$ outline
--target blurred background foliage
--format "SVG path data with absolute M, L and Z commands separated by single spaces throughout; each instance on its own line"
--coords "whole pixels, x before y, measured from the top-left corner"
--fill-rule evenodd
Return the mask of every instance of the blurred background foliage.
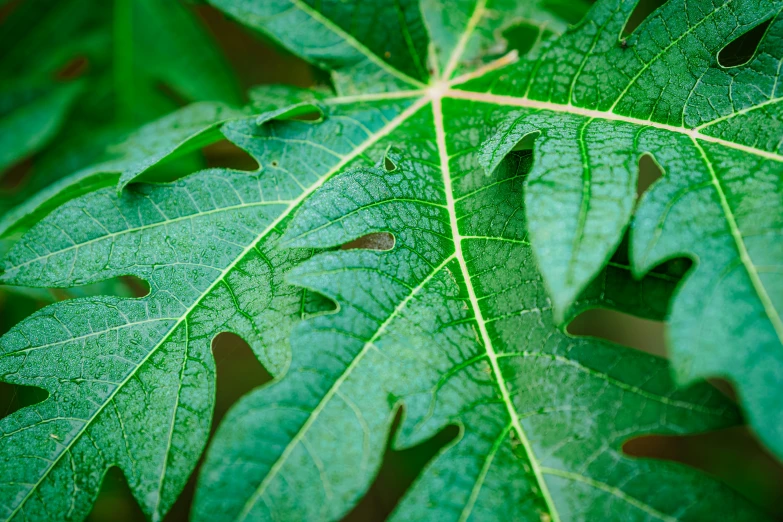
M 328 76 L 232 21 L 202 2 L 177 0 L 0 0 L 0 216 L 29 196 L 69 174 L 96 163 L 143 124 L 196 101 L 220 101 L 237 107 L 247 102 L 247 90 L 254 85 L 282 83 L 305 87 L 328 85 Z M 783 468 L 757 442 L 745 427 L 686 437 L 647 437 L 627 442 L 625 449 L 629 455 L 676 460 L 714 474 L 783 521 Z M 384 520 L 424 465 L 460 434 L 453 425 L 421 445 L 398 452 L 388 446 L 382 468 L 363 501 L 345 518 L 350 521 Z M 223 333 L 212 343 L 217 363 L 217 397 L 213 430 L 238 397 L 272 379 L 241 338 Z M 132 297 L 146 294 L 146 283 L 132 278 L 122 278 L 74 289 L 32 289 L 0 287 L 0 335 L 39 308 L 56 301 L 85 295 L 106 294 Z M 633 348 L 665 356 L 663 325 L 614 312 L 593 309 L 578 316 L 567 328 L 571 334 L 602 337 Z M 154 174 L 158 179 L 174 178 L 210 166 L 255 169 L 255 163 L 243 152 L 225 140 L 185 155 Z M 89 520 L 118 522 L 144 520 L 119 470 L 111 469 Z M 46 398 L 43 390 L 0 384 L 0 418 Z M 187 520 L 198 468 L 180 499 L 166 518 L 170 521 Z M 536 35 L 519 26 L 503 32 L 511 46 L 525 52 Z M 664 0 L 642 0 L 625 31 L 629 32 Z M 571 1 L 553 0 L 550 7 L 574 24 L 581 13 Z M 659 175 L 652 162 L 640 161 L 640 192 Z M 753 42 L 745 42 L 724 59 L 742 59 Z M 715 385 L 731 396 L 733 392 L 729 383 L 715 381 Z M 0 255 L 12 241 L 0 240 Z

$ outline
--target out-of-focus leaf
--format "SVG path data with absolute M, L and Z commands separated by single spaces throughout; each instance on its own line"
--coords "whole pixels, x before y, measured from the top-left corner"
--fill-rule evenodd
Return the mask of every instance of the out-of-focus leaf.
M 46 88 L 42 93 L 25 85 L 10 92 L 6 91 L 0 92 L 0 171 L 29 155 L 41 149 L 60 129 L 74 102 L 84 86 L 81 81 Z

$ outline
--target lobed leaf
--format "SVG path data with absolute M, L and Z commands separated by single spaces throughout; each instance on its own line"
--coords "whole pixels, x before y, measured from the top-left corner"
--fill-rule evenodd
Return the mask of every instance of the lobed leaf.
M 401 123 L 410 99 L 322 107 L 327 119 L 321 124 L 299 121 L 271 121 L 259 127 L 254 117 L 226 125 L 225 133 L 259 160 L 262 167 L 257 173 L 216 170 L 205 171 L 168 185 L 137 185 L 119 197 L 111 187 L 86 195 L 64 205 L 23 236 L 8 255 L 2 278 L 3 283 L 46 287 L 79 285 L 121 275 L 134 275 L 150 283 L 150 295 L 140 300 L 101 298 L 79 299 L 51 305 L 18 326 L 1 339 L 0 376 L 8 382 L 44 388 L 50 395 L 47 400 L 0 421 L 3 518 L 45 518 L 53 511 L 76 519 L 86 516 L 106 468 L 116 464 L 125 474 L 144 512 L 153 519 L 160 519 L 174 501 L 196 463 L 208 435 L 214 392 L 214 364 L 209 353 L 211 339 L 225 330 L 244 336 L 270 372 L 279 373 L 288 363 L 287 335 L 291 325 L 309 309 L 307 294 L 281 282 L 286 269 L 310 254 L 277 249 L 278 238 L 290 213 L 330 175 L 348 163 L 365 161 L 364 152 Z M 65 494 L 52 498 L 41 493 L 55 486 Z
M 456 96 L 480 102 L 473 111 L 491 111 L 484 104 L 509 107 L 509 118 L 483 147 L 482 164 L 489 170 L 523 138 L 535 139 L 536 163 L 528 183 L 527 208 L 531 239 L 559 318 L 613 253 L 634 213 L 638 159 L 645 154 L 652 155 L 666 174 L 641 201 L 631 231 L 632 266 L 638 276 L 667 259 L 685 255 L 696 261 L 693 273 L 674 299 L 669 332 L 673 361 L 682 382 L 717 374 L 735 380 L 753 426 L 771 450 L 783 456 L 783 435 L 780 418 L 782 404 L 767 386 L 783 376 L 783 331 L 780 269 L 783 250 L 777 238 L 783 229 L 783 181 L 777 121 L 781 108 L 778 97 L 779 64 L 783 61 L 781 2 L 731 0 L 723 2 L 669 1 L 646 20 L 622 43 L 617 39 L 636 3 L 616 1 L 598 2 L 583 22 L 528 59 L 462 86 Z M 765 21 L 770 22 L 753 59 L 745 65 L 726 69 L 718 63 L 717 54 L 732 41 Z
M 407 137 L 404 156 L 392 157 L 396 170 L 358 169 L 338 175 L 304 203 L 284 237 L 291 246 L 325 249 L 380 230 L 394 234 L 395 246 L 389 253 L 369 250 L 333 251 L 319 254 L 290 271 L 290 281 L 336 300 L 338 311 L 302 322 L 292 333 L 293 363 L 281 381 L 251 393 L 232 410 L 219 430 L 202 473 L 195 507 L 197 520 L 337 520 L 357 502 L 377 472 L 395 411 L 404 404 L 406 415 L 392 446 L 398 450 L 422 442 L 450 423 L 460 426 L 460 437 L 428 465 L 392 515 L 392 520 L 430 519 L 453 520 L 513 518 L 523 520 L 707 520 L 716 508 L 731 520 L 756 520 L 763 516 L 713 480 L 676 464 L 629 458 L 621 453 L 622 442 L 645 433 L 682 433 L 712 429 L 735 422 L 729 405 L 705 384 L 679 391 L 662 360 L 600 341 L 575 339 L 556 330 L 548 297 L 526 237 L 522 189 L 530 157 L 508 159 L 488 178 L 480 170 L 473 113 L 446 119 L 439 100 L 410 117 L 417 135 Z
M 90 297 L 59 303 L 38 312 L 0 339 L 0 379 L 45 389 L 49 398 L 0 420 L 0 514 L 5 519 L 84 518 L 108 467 L 119 466 L 148 518 L 160 520 L 181 491 L 206 442 L 214 395 L 214 364 L 208 350 L 215 335 L 228 330 L 245 338 L 278 382 L 253 392 L 228 415 L 209 453 L 195 504 L 196 519 L 337 519 L 356 503 L 377 470 L 393 416 L 404 404 L 405 416 L 395 447 L 410 447 L 450 423 L 460 426 L 461 438 L 429 464 L 394 514 L 399 518 L 506 518 L 514 505 L 521 520 L 644 520 L 763 519 L 765 515 L 711 478 L 677 464 L 626 457 L 620 448 L 629 438 L 650 433 L 692 433 L 738 423 L 738 412 L 704 382 L 680 389 L 663 361 L 604 342 L 569 337 L 557 325 L 589 306 L 622 306 L 641 315 L 661 317 L 661 303 L 650 307 L 646 292 L 668 297 L 676 281 L 651 276 L 634 285 L 624 266 L 607 265 L 634 213 L 637 163 L 641 154 L 652 154 L 666 174 L 640 202 L 631 231 L 631 268 L 638 276 L 667 259 L 688 253 L 698 261 L 675 298 L 671 332 L 678 374 L 683 380 L 722 371 L 736 377 L 750 419 L 769 446 L 779 451 L 779 408 L 767 387 L 779 372 L 777 323 L 779 251 L 764 240 L 779 233 L 780 178 L 774 136 L 778 14 L 783 3 L 757 0 L 671 0 L 638 27 L 623 45 L 618 39 L 636 2 L 599 0 L 582 23 L 569 29 L 541 2 L 518 6 L 503 1 L 367 3 L 213 0 L 214 4 L 332 74 L 337 94 L 262 93 L 256 116 L 208 117 L 137 156 L 134 144 L 114 172 L 124 171 L 121 186 L 136 181 L 145 169 L 220 131 L 257 160 L 260 169 L 250 173 L 213 168 L 168 184 L 133 183 L 120 193 L 109 187 L 82 195 L 61 206 L 20 238 L 6 258 L 1 282 L 29 286 L 73 286 L 131 274 L 150 283 L 145 298 Z M 716 54 L 739 34 L 772 19 L 755 60 L 731 70 L 718 66 Z M 375 231 L 394 234 L 393 249 L 337 251 L 336 247 Z M 535 39 L 496 58 L 514 24 L 533 26 Z M 696 353 L 694 330 L 703 318 L 722 324 L 700 338 L 712 351 Z M 280 119 L 315 107 L 323 116 L 316 122 Z M 753 352 L 727 354 L 735 342 L 748 343 Z M 738 132 L 733 118 L 761 130 L 752 134 Z M 533 139 L 533 156 L 514 151 Z M 718 297 L 704 303 L 705 288 Z M 726 305 L 741 302 L 740 314 Z

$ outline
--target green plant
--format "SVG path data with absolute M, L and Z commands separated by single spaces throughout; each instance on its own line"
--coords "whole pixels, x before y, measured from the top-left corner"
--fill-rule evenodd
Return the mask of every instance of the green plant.
M 713 478 L 674 463 L 624 455 L 622 443 L 639 435 L 693 433 L 740 423 L 735 405 L 699 378 L 724 374 L 736 383 L 748 421 L 771 450 L 783 456 L 783 405 L 774 390 L 783 375 L 781 340 L 783 217 L 778 81 L 783 55 L 783 2 L 764 0 L 670 0 L 623 37 L 636 1 L 599 0 L 576 26 L 567 27 L 559 3 L 469 0 L 332 3 L 291 1 L 212 0 L 215 6 L 331 74 L 334 91 L 274 87 L 255 91 L 247 108 L 195 105 L 150 125 L 124 144 L 122 158 L 84 170 L 22 206 L 0 229 L 20 235 L 5 259 L 3 283 L 33 287 L 72 287 L 132 274 L 150 283 L 145 298 L 85 297 L 50 305 L 22 322 L 0 340 L 0 376 L 7 382 L 46 389 L 50 398 L 0 420 L 0 515 L 7 519 L 85 518 L 108 467 L 119 466 L 147 517 L 159 521 L 176 500 L 206 445 L 214 397 L 213 337 L 228 330 L 243 337 L 277 381 L 250 393 L 227 415 L 207 453 L 194 504 L 195 520 L 336 520 L 357 503 L 377 470 L 395 413 L 405 407 L 395 446 L 410 447 L 454 423 L 460 436 L 427 465 L 392 515 L 395 519 L 652 520 L 763 520 L 767 515 Z M 569 336 L 563 326 L 584 309 L 605 306 L 660 320 L 673 293 L 668 319 L 672 363 L 606 342 Z M 151 166 L 220 138 L 215 129 L 258 161 L 256 172 L 211 168 L 168 183 L 140 183 Z M 748 63 L 724 68 L 718 56 L 731 42 L 764 23 L 768 24 Z M 636 203 L 638 161 L 651 154 L 665 175 Z M 679 287 L 653 266 L 684 255 L 695 262 Z M 630 263 L 609 262 L 629 227 Z M 120 173 L 119 186 L 84 192 L 109 172 Z M 359 249 L 339 248 L 362 237 Z
M 40 152 L 27 185 L 20 195 L 10 194 L 4 202 L 20 204 L 35 192 L 80 169 L 95 169 L 94 165 L 124 152 L 104 149 L 132 133 L 141 125 L 173 110 L 181 103 L 204 101 L 239 103 L 241 99 L 237 82 L 195 17 L 178 1 L 164 2 L 153 0 L 118 0 L 109 5 L 99 0 L 27 0 L 12 3 L 0 39 L 0 170 L 35 152 Z M 110 176 L 94 176 L 90 184 L 84 184 L 69 196 L 114 183 Z M 49 200 L 49 210 L 68 198 Z M 201 167 L 196 160 L 186 165 L 194 170 Z M 0 222 L 10 219 L 0 213 Z

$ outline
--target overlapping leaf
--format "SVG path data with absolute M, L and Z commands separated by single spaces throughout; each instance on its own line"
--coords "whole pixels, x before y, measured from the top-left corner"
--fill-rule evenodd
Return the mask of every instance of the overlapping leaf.
M 181 154 L 222 138 L 218 126 L 227 121 L 248 115 L 221 103 L 203 102 L 185 107 L 143 127 L 119 144 L 114 146 L 107 155 L 111 158 L 99 164 L 91 165 L 71 174 L 23 201 L 0 219 L 0 237 L 9 237 L 24 231 L 61 204 L 82 194 L 117 184 L 118 179 L 133 179 L 164 160 L 168 161 Z
M 666 175 L 641 201 L 631 235 L 632 264 L 637 275 L 674 256 L 689 256 L 697 265 L 673 303 L 669 331 L 673 361 L 682 382 L 710 375 L 729 376 L 738 386 L 752 424 L 777 455 L 783 455 L 783 401 L 769 388 L 783 377 L 783 277 L 783 242 L 778 240 L 783 229 L 783 157 L 780 153 L 780 64 L 783 59 L 781 2 L 733 0 L 688 2 L 673 0 L 651 15 L 622 45 L 618 38 L 636 3 L 619 1 L 599 2 L 584 22 L 527 59 L 462 87 L 473 94 L 454 94 L 499 106 L 520 106 L 484 148 L 484 163 L 489 169 L 524 137 L 541 134 L 534 143 L 538 162 L 530 178 L 527 202 L 531 240 L 559 315 L 563 313 L 584 286 L 601 269 L 621 238 L 635 208 L 637 163 L 645 152 L 654 156 Z M 753 59 L 744 66 L 721 68 L 716 57 L 727 44 L 763 22 L 770 22 Z
M 25 200 L 0 219 L 0 237 L 12 237 L 26 230 L 61 204 L 82 194 L 105 187 L 119 185 L 120 189 L 147 173 L 151 169 L 171 165 L 172 161 L 200 148 L 225 138 L 220 130 L 223 124 L 256 114 L 258 124 L 286 113 L 290 116 L 297 116 L 297 110 L 306 111 L 313 108 L 307 103 L 321 98 L 321 92 L 273 86 L 251 89 L 251 104 L 241 109 L 237 109 L 220 102 L 202 102 L 189 105 L 143 126 L 119 143 L 109 147 L 102 162 L 88 166 L 67 176 Z

